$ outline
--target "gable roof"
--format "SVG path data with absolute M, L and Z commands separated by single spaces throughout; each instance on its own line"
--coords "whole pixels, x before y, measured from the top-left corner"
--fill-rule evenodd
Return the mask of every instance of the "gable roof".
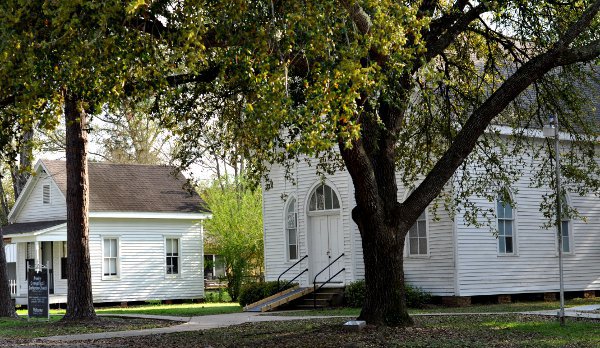
M 188 183 L 184 176 L 173 166 L 124 164 L 117 164 L 102 162 L 88 162 L 90 212 L 152 212 L 189 213 L 208 212 L 203 201 L 195 191 L 186 189 Z M 54 160 L 41 160 L 40 162 L 47 173 L 54 181 L 65 197 L 67 196 L 66 189 L 67 185 L 66 162 Z

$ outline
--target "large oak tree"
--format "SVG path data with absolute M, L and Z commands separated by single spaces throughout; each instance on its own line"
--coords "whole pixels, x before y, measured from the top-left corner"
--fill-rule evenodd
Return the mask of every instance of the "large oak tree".
M 330 172 L 345 166 L 353 181 L 356 205 L 351 212 L 362 238 L 367 294 L 360 317 L 373 324 L 410 325 L 404 297 L 403 251 L 406 232 L 428 205 L 438 197 L 459 167 L 465 167 L 459 178 L 461 190 L 445 198 L 464 200 L 477 191 L 491 198 L 503 191 L 503 187 L 517 179 L 518 167 L 505 160 L 509 154 L 519 164 L 519 153 L 530 151 L 541 157 L 543 152 L 522 129 L 542 127 L 549 113 L 560 114 L 562 128 L 572 133 L 572 142 L 564 170 L 570 183 L 598 191 L 600 174 L 597 159 L 598 121 L 584 107 L 591 95 L 572 91 L 587 90 L 597 68 L 593 63 L 600 53 L 600 1 L 539 2 L 515 1 L 342 1 L 261 1 L 199 2 L 187 9 L 189 23 L 164 22 L 165 31 L 198 26 L 192 33 L 196 50 L 189 57 L 195 64 L 189 71 L 203 77 L 217 67 L 221 73 L 212 81 L 183 84 L 163 96 L 164 105 L 172 109 L 172 125 L 179 129 L 189 153 L 201 151 L 198 140 L 217 120 L 242 142 L 253 173 L 267 177 L 270 165 L 278 162 L 290 170 L 303 154 L 314 160 L 318 172 Z M 549 184 L 549 162 L 546 155 L 533 184 Z M 415 188 L 403 202 L 398 199 L 397 170 L 404 185 Z M 246 107 L 240 116 L 223 112 L 224 106 L 233 101 Z M 510 136 L 502 136 L 495 125 L 511 126 Z M 497 192 L 487 193 L 480 184 L 494 182 Z M 482 168 L 480 176 L 470 175 L 473 166 Z M 467 216 L 478 217 L 477 207 L 468 203 L 464 205 L 476 210 Z

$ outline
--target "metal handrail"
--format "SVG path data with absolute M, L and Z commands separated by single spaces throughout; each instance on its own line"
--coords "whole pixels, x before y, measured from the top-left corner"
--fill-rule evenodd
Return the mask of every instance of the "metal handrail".
M 320 289 L 326 284 L 328 283 L 335 277 L 343 271 L 346 269 L 344 268 L 339 271 L 333 276 L 326 281 L 322 283 L 320 287 L 317 290 L 316 282 L 317 277 L 326 270 L 328 269 L 336 262 L 345 255 L 343 252 L 342 254 L 338 256 L 335 260 L 331 261 L 328 265 L 314 276 L 313 283 L 313 304 L 315 308 L 316 306 L 316 291 Z
M 326 267 L 316 274 L 313 280 L 313 284 L 315 283 L 318 276 L 322 273 L 329 268 L 342 257 L 344 256 L 344 253 L 340 254 L 335 260 L 331 261 Z
M 331 280 L 344 271 L 345 271 L 345 268 L 343 268 L 331 277 L 325 282 L 324 282 L 317 288 L 316 289 L 316 284 L 313 284 L 313 308 L 317 309 L 316 308 L 316 295 L 317 291 L 321 289 L 324 285 L 330 282 Z
M 288 281 L 285 285 L 281 286 L 278 288 L 278 292 L 282 291 L 283 290 L 290 284 L 293 282 L 299 277 L 306 272 L 307 272 L 310 270 L 307 268 L 301 272 L 292 279 Z M 278 285 L 279 287 L 279 282 Z
M 290 270 L 297 265 L 302 261 L 308 257 L 308 254 L 307 254 L 296 262 L 291 266 L 281 273 L 277 279 L 278 288 L 280 289 L 280 280 L 282 276 Z M 292 281 L 296 279 L 300 275 L 307 271 L 308 270 L 306 270 L 302 272 L 292 280 Z

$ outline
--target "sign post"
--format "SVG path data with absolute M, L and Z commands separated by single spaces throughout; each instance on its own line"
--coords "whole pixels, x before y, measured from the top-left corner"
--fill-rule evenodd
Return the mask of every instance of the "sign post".
M 37 265 L 28 268 L 28 318 L 41 318 L 49 320 L 49 290 L 48 267 L 41 265 Z

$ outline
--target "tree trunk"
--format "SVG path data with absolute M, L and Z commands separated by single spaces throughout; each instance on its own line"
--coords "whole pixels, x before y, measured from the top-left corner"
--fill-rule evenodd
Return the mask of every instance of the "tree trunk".
M 30 175 L 29 172 L 31 166 L 32 150 L 32 142 L 34 133 L 33 130 L 27 130 L 23 135 L 20 146 L 19 157 L 19 166 L 14 163 L 11 167 L 11 173 L 13 181 L 13 185 L 14 195 L 15 200 L 19 197 Z
M 406 234 L 410 225 L 410 221 L 401 220 L 402 212 L 401 207 L 397 200 L 397 188 L 393 150 L 393 143 L 378 136 L 378 129 L 365 122 L 363 132 L 369 136 L 354 143 L 352 148 L 347 148 L 340 142 L 340 152 L 353 181 L 355 192 L 356 207 L 352 211 L 352 216 L 361 234 L 365 272 L 366 291 L 365 300 L 359 319 L 364 320 L 373 325 L 402 326 L 409 326 L 414 323 L 408 314 L 405 296 L 403 265 L 403 252 Z
M 6 197 L 6 192 L 5 192 L 2 180 L 3 176 L 0 172 L 0 226 L 4 225 L 4 224 L 8 223 L 8 216 L 10 211 Z
M 408 313 L 406 304 L 403 267 L 404 237 L 405 233 L 401 233 L 399 227 L 386 225 L 384 221 L 378 221 L 370 216 L 365 216 L 359 213 L 359 208 L 353 208 L 353 219 L 357 224 L 361 233 L 363 250 L 370 250 L 364 255 L 366 291 L 364 304 L 360 314 L 359 319 L 375 325 L 404 326 L 411 326 L 413 322 Z
M 66 139 L 67 205 L 68 292 L 66 313 L 63 319 L 68 320 L 91 319 L 96 316 L 93 304 L 89 244 L 89 222 L 88 218 L 89 206 L 89 193 L 87 155 L 87 117 L 80 101 L 75 97 L 68 95 L 65 100 Z
M 9 283 L 7 267 L 6 257 L 3 240 L 3 231 L 1 226 L 0 229 L 0 317 L 4 317 L 17 318 L 17 316 L 14 305 L 11 298 Z

